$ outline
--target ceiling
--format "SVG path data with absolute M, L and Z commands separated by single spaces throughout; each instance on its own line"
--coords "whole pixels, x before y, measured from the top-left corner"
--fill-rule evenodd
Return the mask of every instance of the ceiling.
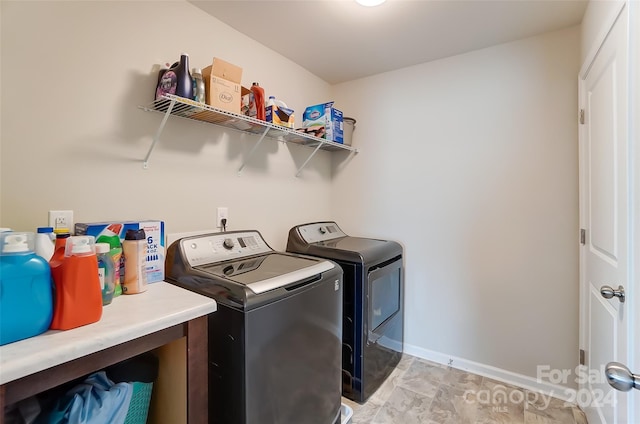
M 286 57 L 331 84 L 335 84 L 463 53 L 478 49 L 580 24 L 587 4 L 586 0 L 391 0 L 379 6 L 366 8 L 350 0 L 291 0 L 279 1 L 261 0 L 257 1 L 243 0 L 224 1 L 214 0 L 188 0 L 193 4 L 242 33 Z

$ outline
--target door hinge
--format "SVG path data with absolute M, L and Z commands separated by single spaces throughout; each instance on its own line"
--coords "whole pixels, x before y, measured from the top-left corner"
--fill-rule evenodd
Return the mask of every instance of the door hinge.
M 586 229 L 580 229 L 580 243 L 581 245 L 585 245 L 586 243 Z
M 585 360 L 586 355 L 585 350 L 581 349 L 579 351 L 579 363 L 580 365 L 584 365 L 586 364 L 586 360 Z
M 584 109 L 580 109 L 579 114 L 579 120 L 580 124 L 585 124 L 585 113 Z

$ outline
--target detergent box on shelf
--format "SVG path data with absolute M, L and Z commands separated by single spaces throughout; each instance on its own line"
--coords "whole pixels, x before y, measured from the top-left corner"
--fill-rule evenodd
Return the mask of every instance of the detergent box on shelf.
M 303 117 L 303 127 L 305 132 L 312 132 L 315 136 L 339 143 L 343 143 L 343 112 L 333 107 L 334 102 L 325 103 L 307 107 L 304 112 Z
M 117 221 L 90 223 L 75 223 L 75 235 L 90 235 L 96 237 L 96 243 L 102 234 L 103 237 L 111 237 L 116 234 L 123 242 L 127 230 L 131 229 L 135 230 L 144 229 L 147 241 L 146 275 L 148 283 L 163 281 L 165 276 L 164 270 L 165 254 L 165 243 L 164 222 L 157 220 L 150 220 L 146 221 Z

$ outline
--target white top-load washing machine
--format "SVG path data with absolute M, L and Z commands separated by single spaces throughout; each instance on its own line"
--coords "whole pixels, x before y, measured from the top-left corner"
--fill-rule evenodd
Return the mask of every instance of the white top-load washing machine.
M 209 351 L 209 423 L 287 424 L 294 423 L 327 424 L 340 422 L 341 400 L 342 269 L 331 261 L 278 252 L 269 247 L 258 231 L 236 231 L 186 237 L 173 242 L 167 250 L 166 281 L 215 299 L 219 309 L 208 317 Z

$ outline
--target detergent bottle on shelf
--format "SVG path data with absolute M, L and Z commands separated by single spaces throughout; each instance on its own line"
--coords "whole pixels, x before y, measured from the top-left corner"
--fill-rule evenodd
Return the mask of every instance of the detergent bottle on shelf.
M 256 119 L 264 121 L 266 120 L 265 99 L 265 93 L 263 88 L 259 86 L 259 82 L 253 82 L 251 89 L 251 91 L 253 94 L 256 111 Z
M 98 263 L 98 273 L 100 282 L 103 306 L 110 304 L 112 301 L 115 289 L 115 266 L 112 258 L 110 254 L 110 245 L 107 243 L 96 243 L 96 252 Z
M 55 235 L 53 239 L 50 235 L 53 235 L 53 227 L 38 227 L 37 232 L 35 238 L 35 253 L 43 258 L 48 262 L 53 255 L 55 246 Z
M 275 98 L 275 96 L 269 96 L 265 111 L 266 121 L 274 124 L 292 128 L 294 127 L 294 110 L 287 107 L 287 105 L 282 101 Z
M 54 251 L 50 260 L 49 261 L 50 265 L 55 261 L 60 261 L 64 259 L 64 254 L 66 246 L 66 240 L 71 236 L 70 232 L 68 228 L 55 228 L 54 231 L 55 236 Z
M 28 232 L 1 232 L 0 237 L 0 346 L 9 343 L 38 335 L 44 332 L 48 329 L 51 322 L 53 311 L 53 299 L 50 267 L 46 260 L 34 252 L 34 233 Z
M 179 64 L 175 71 L 176 79 L 177 77 L 176 95 L 182 97 L 189 99 L 194 99 L 193 80 L 190 73 L 189 64 L 189 57 L 187 53 L 183 53 L 180 58 Z
M 61 260 L 54 257 L 51 262 L 51 271 L 55 286 L 55 304 L 53 318 L 50 328 L 56 330 L 67 330 L 99 321 L 102 314 L 102 297 L 99 278 L 98 263 L 95 251 L 95 242 L 93 236 L 72 236 L 67 238 L 64 256 Z
M 192 72 L 193 84 L 193 90 L 194 88 L 193 96 L 194 100 L 201 103 L 205 103 L 206 99 L 206 92 L 204 80 L 202 74 L 201 68 L 193 68 Z
M 123 294 L 136 294 L 146 291 L 147 287 L 146 265 L 147 251 L 147 244 L 146 235 L 143 228 L 138 230 L 127 230 L 123 244 L 123 252 L 125 260 Z
M 167 63 L 168 68 L 163 68 L 159 71 L 157 88 L 156 89 L 155 99 L 157 100 L 161 98 L 167 94 L 176 94 L 177 84 L 177 80 L 176 69 L 178 65 L 178 61 L 171 66 Z
M 122 283 L 121 273 L 123 264 L 122 251 L 122 246 L 120 236 L 123 226 L 121 223 L 114 223 L 108 225 L 105 229 L 100 232 L 96 238 L 96 243 L 107 243 L 110 247 L 110 254 L 113 261 L 115 269 L 114 274 L 115 289 L 114 290 L 114 298 L 122 294 L 122 290 L 121 281 Z

